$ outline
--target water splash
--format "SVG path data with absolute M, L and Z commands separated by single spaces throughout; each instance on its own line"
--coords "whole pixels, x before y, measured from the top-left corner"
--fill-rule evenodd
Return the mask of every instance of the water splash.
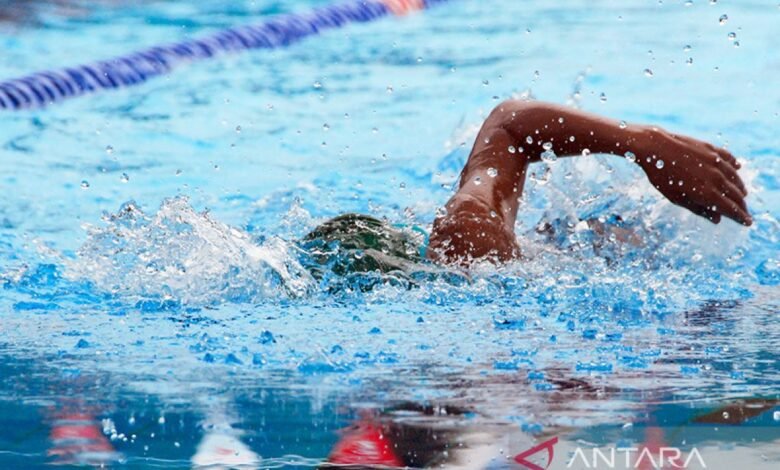
M 87 239 L 78 251 L 76 258 L 66 262 L 65 276 L 71 280 L 89 280 L 100 290 L 128 298 L 155 298 L 187 305 L 192 304 L 202 305 L 229 301 L 248 302 L 280 295 L 296 297 L 306 294 L 311 286 L 311 277 L 296 260 L 294 246 L 278 238 L 270 237 L 258 245 L 247 233 L 214 220 L 207 212 L 198 213 L 190 205 L 186 197 L 166 199 L 155 214 L 147 215 L 133 202 L 125 203 L 118 212 L 104 216 L 105 227 L 89 227 Z

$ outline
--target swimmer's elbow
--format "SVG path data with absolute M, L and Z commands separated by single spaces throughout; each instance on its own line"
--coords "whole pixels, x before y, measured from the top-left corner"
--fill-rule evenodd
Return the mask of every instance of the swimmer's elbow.
M 532 100 L 508 99 L 497 105 L 491 112 L 486 121 L 486 125 L 495 128 L 502 128 L 509 131 L 518 123 L 523 122 L 525 123 L 534 121 L 548 106 L 544 103 Z

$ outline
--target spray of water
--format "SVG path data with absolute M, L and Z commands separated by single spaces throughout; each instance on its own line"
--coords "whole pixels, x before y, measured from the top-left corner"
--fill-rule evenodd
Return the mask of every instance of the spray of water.
M 301 297 L 310 289 L 311 279 L 307 271 L 301 267 L 292 253 L 294 246 L 278 238 L 269 238 L 261 244 L 256 244 L 247 233 L 214 220 L 209 214 L 196 212 L 185 197 L 165 200 L 156 214 L 146 215 L 134 202 L 125 203 L 118 212 L 104 217 L 105 226 L 89 228 L 87 240 L 79 250 L 75 259 L 67 262 L 65 273 L 69 279 L 89 279 L 98 289 L 122 296 L 168 300 L 183 304 L 206 304 L 230 301 L 248 301 L 280 295 Z

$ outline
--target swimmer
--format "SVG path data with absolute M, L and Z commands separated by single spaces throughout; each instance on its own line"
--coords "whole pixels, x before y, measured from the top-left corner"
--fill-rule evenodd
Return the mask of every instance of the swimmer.
M 672 133 L 655 126 L 628 124 L 562 106 L 534 101 L 508 100 L 497 106 L 483 124 L 467 162 L 461 173 L 459 187 L 434 222 L 427 248 L 423 252 L 417 251 L 414 231 L 394 228 L 374 218 L 351 214 L 328 221 L 304 239 L 304 244 L 340 242 L 340 249 L 360 251 L 359 259 L 353 259 L 345 269 L 353 272 L 405 270 L 405 265 L 427 259 L 437 264 L 467 266 L 478 260 L 501 264 L 520 257 L 521 251 L 514 229 L 529 164 L 542 161 L 544 152 L 551 151 L 558 157 L 610 154 L 630 158 L 646 173 L 650 183 L 670 201 L 716 224 L 726 217 L 746 226 L 753 224 L 745 200 L 747 190 L 737 171 L 742 167 L 730 152 L 694 138 Z

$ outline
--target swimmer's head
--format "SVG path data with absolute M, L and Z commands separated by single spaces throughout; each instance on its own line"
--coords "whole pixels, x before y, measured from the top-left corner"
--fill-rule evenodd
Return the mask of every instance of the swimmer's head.
M 361 273 L 376 271 L 387 273 L 397 271 L 408 272 L 411 266 L 422 261 L 420 250 L 423 243 L 423 237 L 412 230 L 395 228 L 380 220 L 372 217 L 358 214 L 346 214 L 327 221 L 316 228 L 302 240 L 302 245 L 320 265 L 328 266 L 337 274 Z

